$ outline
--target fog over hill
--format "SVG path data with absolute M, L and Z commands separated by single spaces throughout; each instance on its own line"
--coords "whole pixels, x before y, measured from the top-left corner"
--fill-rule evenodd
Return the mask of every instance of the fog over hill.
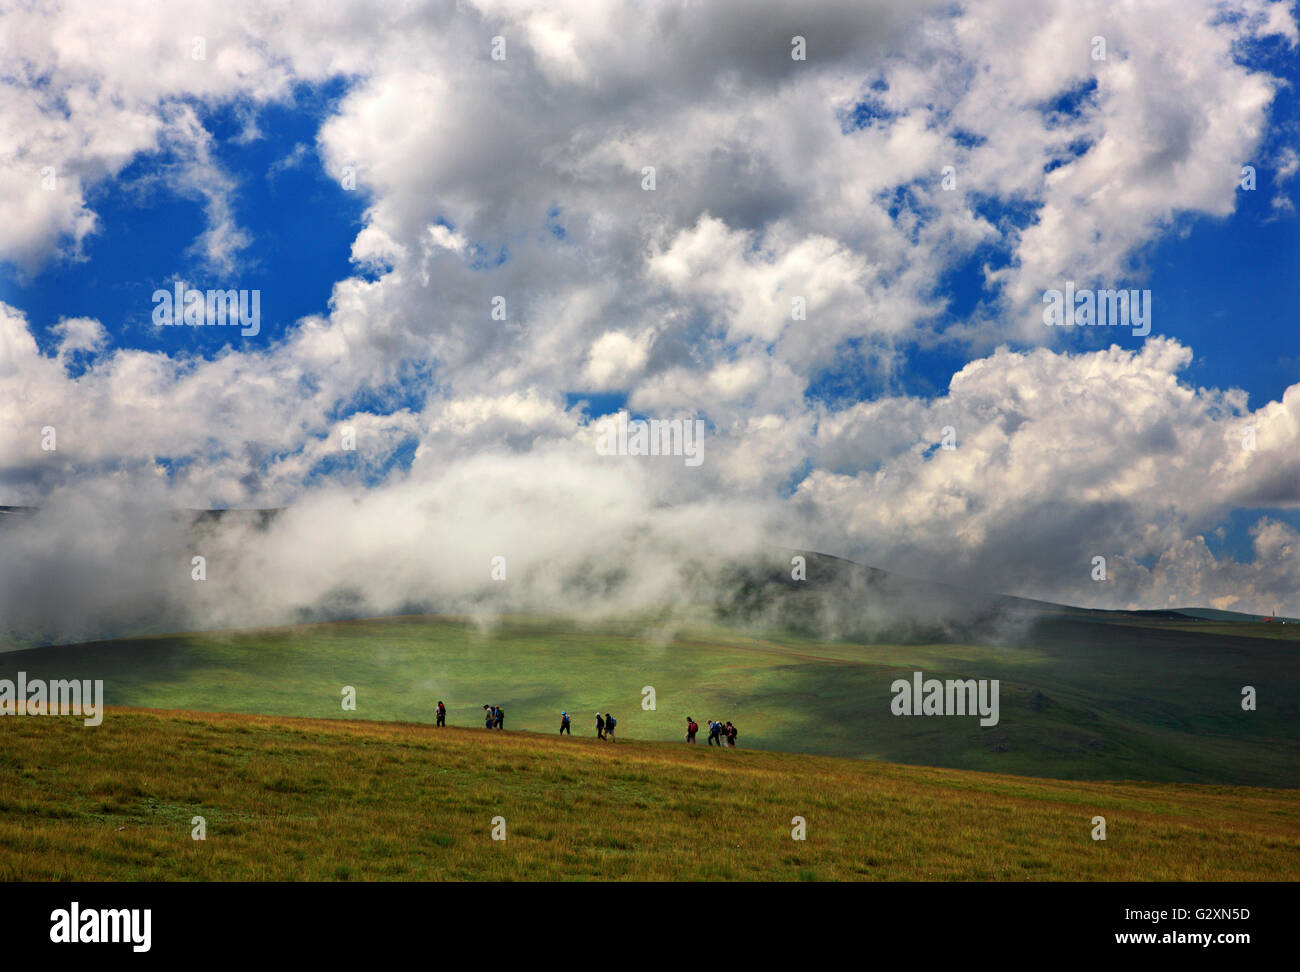
M 764 535 L 761 523 L 734 509 L 658 509 L 639 517 L 585 508 L 581 501 L 524 534 L 505 508 L 479 509 L 473 521 L 453 507 L 441 516 L 436 500 L 413 491 L 393 494 L 388 504 L 327 495 L 298 507 L 258 510 L 168 510 L 137 504 L 109 516 L 90 504 L 48 508 L 0 507 L 3 584 L 3 633 L 6 648 L 181 631 L 253 627 L 409 613 L 449 613 L 489 620 L 506 613 L 560 614 L 584 620 L 647 618 L 648 627 L 712 619 L 752 630 L 793 630 L 819 637 L 901 641 L 975 638 L 1007 633 L 1045 615 L 1103 616 L 1108 613 L 919 579 L 812 551 L 780 546 Z M 1192 618 L 1169 611 L 1148 611 L 1151 616 Z

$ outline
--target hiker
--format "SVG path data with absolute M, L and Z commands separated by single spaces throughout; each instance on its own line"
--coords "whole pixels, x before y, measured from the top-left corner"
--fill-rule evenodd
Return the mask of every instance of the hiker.
M 436 726 L 441 727 L 445 727 L 446 710 L 443 702 L 441 700 L 437 703 L 436 720 Z
M 709 728 L 709 735 L 707 741 L 708 745 L 718 745 L 720 748 L 722 744 L 720 738 L 721 728 L 721 724 L 710 719 Z
M 599 710 L 596 714 L 596 724 L 598 739 L 605 740 L 605 722 Z
M 614 733 L 616 721 L 612 715 L 606 712 L 605 717 L 605 728 L 607 741 L 614 741 Z
M 504 721 L 504 711 L 502 707 L 499 706 L 495 707 L 495 715 L 494 724 L 496 729 L 503 729 Z
M 698 725 L 689 715 L 686 720 L 687 722 L 687 727 L 686 742 L 693 744 L 696 742 L 696 734 L 698 730 Z
M 726 724 L 726 728 L 725 732 L 727 739 L 727 743 L 729 747 L 734 748 L 736 743 L 738 732 L 737 728 L 729 720 Z
M 490 730 L 493 728 L 494 720 L 494 713 L 491 706 L 485 703 L 483 707 L 485 714 L 485 728 Z
M 566 711 L 561 713 L 562 719 L 559 731 L 562 734 L 567 734 L 571 735 L 570 718 Z

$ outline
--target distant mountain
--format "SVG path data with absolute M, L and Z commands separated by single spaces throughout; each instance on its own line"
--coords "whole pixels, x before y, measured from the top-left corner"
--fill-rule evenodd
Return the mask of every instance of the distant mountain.
M 1155 620 L 1195 622 L 1212 619 L 1211 614 L 1199 614 L 1193 609 L 1110 610 L 1078 607 L 1046 601 L 967 589 L 908 577 L 838 557 L 810 551 L 786 550 L 767 567 L 732 566 L 724 570 L 715 609 L 720 619 L 730 623 L 761 626 L 854 639 L 906 642 L 985 637 L 1004 626 L 1047 618 L 1067 618 L 1080 621 Z M 805 559 L 806 578 L 796 579 L 791 559 L 799 555 Z M 1229 614 L 1232 620 L 1259 620 L 1259 616 Z
M 1266 616 L 1257 614 L 1202 608 L 1179 608 L 1178 612 L 1198 619 L 1218 621 L 1242 622 L 1261 621 Z M 1289 624 L 1300 624 L 1300 619 L 1289 617 L 1280 616 L 1273 619 L 1276 621 Z

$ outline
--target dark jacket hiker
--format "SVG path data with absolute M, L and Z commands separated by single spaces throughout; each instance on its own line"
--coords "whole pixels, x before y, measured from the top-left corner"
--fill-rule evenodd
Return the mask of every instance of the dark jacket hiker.
M 716 745 L 721 746 L 721 724 L 715 721 L 711 721 L 709 725 L 709 735 L 707 741 L 709 745 Z

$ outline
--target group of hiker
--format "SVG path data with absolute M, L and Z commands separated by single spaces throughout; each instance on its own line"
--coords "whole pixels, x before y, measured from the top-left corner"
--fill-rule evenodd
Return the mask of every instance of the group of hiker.
M 722 746 L 724 738 L 727 746 L 734 748 L 738 734 L 738 728 L 729 721 L 725 723 L 715 720 L 710 720 L 708 724 L 709 730 L 707 741 L 708 745 Z M 693 718 L 688 716 L 686 720 L 687 726 L 686 741 L 692 744 L 696 743 L 696 735 L 699 728 L 698 724 Z
M 709 732 L 707 741 L 709 745 L 724 746 L 735 747 L 738 734 L 737 728 L 729 721 L 710 720 L 708 724 Z M 598 709 L 595 720 L 598 739 L 614 742 L 617 719 L 607 712 L 602 715 Z M 504 729 L 504 711 L 501 705 L 483 704 L 485 729 Z M 695 720 L 687 716 L 686 742 L 694 744 L 699 727 Z M 446 706 L 439 699 L 436 711 L 436 727 L 446 727 Z M 571 718 L 566 710 L 561 712 L 560 734 L 571 734 Z
M 603 719 L 599 709 L 596 713 L 596 722 L 597 738 L 609 741 L 615 741 L 615 734 L 616 720 L 610 713 L 605 713 Z

